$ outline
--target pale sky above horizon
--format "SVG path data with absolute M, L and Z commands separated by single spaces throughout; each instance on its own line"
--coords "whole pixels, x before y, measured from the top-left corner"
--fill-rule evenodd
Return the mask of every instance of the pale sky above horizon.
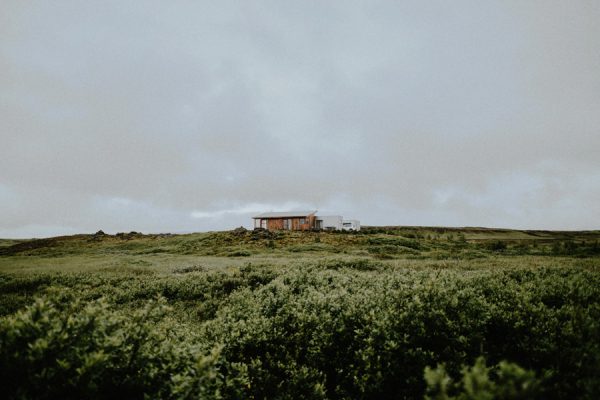
M 251 216 L 260 212 L 310 209 L 360 220 L 363 225 L 478 226 L 532 229 L 600 229 L 600 2 L 594 0 L 552 1 L 217 1 L 5 1 L 0 2 L 0 237 L 38 237 L 98 231 L 187 232 L 251 227 Z

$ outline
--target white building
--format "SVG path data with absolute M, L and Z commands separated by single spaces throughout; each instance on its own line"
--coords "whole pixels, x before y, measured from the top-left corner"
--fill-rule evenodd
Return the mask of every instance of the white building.
M 317 229 L 328 230 L 337 230 L 356 231 L 360 231 L 360 222 L 357 220 L 345 220 L 340 216 L 322 216 L 316 215 L 316 225 Z
M 317 223 L 317 229 L 328 230 L 342 230 L 343 226 L 343 221 L 342 216 L 317 216 L 316 225 Z

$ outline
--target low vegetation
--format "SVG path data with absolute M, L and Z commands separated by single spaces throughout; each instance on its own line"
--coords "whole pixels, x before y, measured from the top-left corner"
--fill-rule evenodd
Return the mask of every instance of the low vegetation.
M 315 398 L 544 399 L 599 398 L 600 392 L 600 269 L 599 232 L 534 232 L 476 229 L 369 227 L 358 233 L 230 231 L 185 235 L 99 234 L 0 243 L 0 380 L 6 398 L 109 398 L 118 393 L 125 398 Z

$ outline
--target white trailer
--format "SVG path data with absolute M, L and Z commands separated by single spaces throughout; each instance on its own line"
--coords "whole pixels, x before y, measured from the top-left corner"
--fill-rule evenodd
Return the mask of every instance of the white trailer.
M 360 221 L 358 220 L 343 220 L 342 225 L 342 229 L 348 231 L 360 231 Z

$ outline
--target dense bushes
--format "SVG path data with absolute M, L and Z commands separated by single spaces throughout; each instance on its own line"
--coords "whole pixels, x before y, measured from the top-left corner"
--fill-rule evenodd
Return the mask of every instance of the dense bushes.
M 142 308 L 130 314 L 114 311 L 103 299 L 85 304 L 56 297 L 52 299 L 40 298 L 24 310 L 0 321 L 0 382 L 3 388 L 3 395 L 9 398 L 56 399 L 107 398 L 195 398 L 200 395 L 204 398 L 218 398 L 222 395 L 237 395 L 245 380 L 242 368 L 224 379 L 218 346 L 206 355 L 162 322 L 168 310 L 164 301 L 150 301 Z M 230 372 L 236 369 L 236 365 L 229 365 Z
M 222 339 L 225 358 L 248 364 L 254 397 L 273 397 L 281 390 L 292 393 L 314 394 L 316 388 L 335 398 L 419 398 L 426 387 L 421 375 L 425 367 L 443 362 L 454 374 L 482 354 L 495 363 L 507 358 L 546 376 L 546 398 L 592 397 L 597 393 L 595 368 L 599 368 L 596 338 L 600 336 L 597 321 L 600 317 L 598 301 L 589 296 L 599 294 L 598 279 L 594 275 L 572 271 L 525 271 L 462 273 L 451 271 L 399 271 L 359 272 L 355 270 L 328 270 L 306 269 L 285 273 L 270 283 L 253 291 L 246 289 L 233 293 L 219 310 L 215 319 L 205 324 L 207 343 Z M 557 289 L 556 279 L 563 279 L 570 283 Z M 300 381 L 294 380 L 299 374 L 304 378 Z
M 185 398 L 189 397 L 304 398 L 411 398 L 474 398 L 475 389 L 485 398 L 597 398 L 600 394 L 600 342 L 600 275 L 592 269 L 543 268 L 459 270 L 434 268 L 402 269 L 360 259 L 281 268 L 249 265 L 233 273 L 209 272 L 199 268 L 177 270 L 173 275 L 135 274 L 60 274 L 37 277 L 33 285 L 58 294 L 39 299 L 23 310 L 0 319 L 0 366 L 2 383 L 10 397 L 103 397 L 116 389 L 126 397 Z M 29 286 L 6 274 L 0 283 L 12 288 Z M 77 303 L 72 300 L 75 294 L 85 293 L 85 300 Z M 486 368 L 480 356 L 496 367 Z M 157 293 L 165 298 L 155 301 Z

